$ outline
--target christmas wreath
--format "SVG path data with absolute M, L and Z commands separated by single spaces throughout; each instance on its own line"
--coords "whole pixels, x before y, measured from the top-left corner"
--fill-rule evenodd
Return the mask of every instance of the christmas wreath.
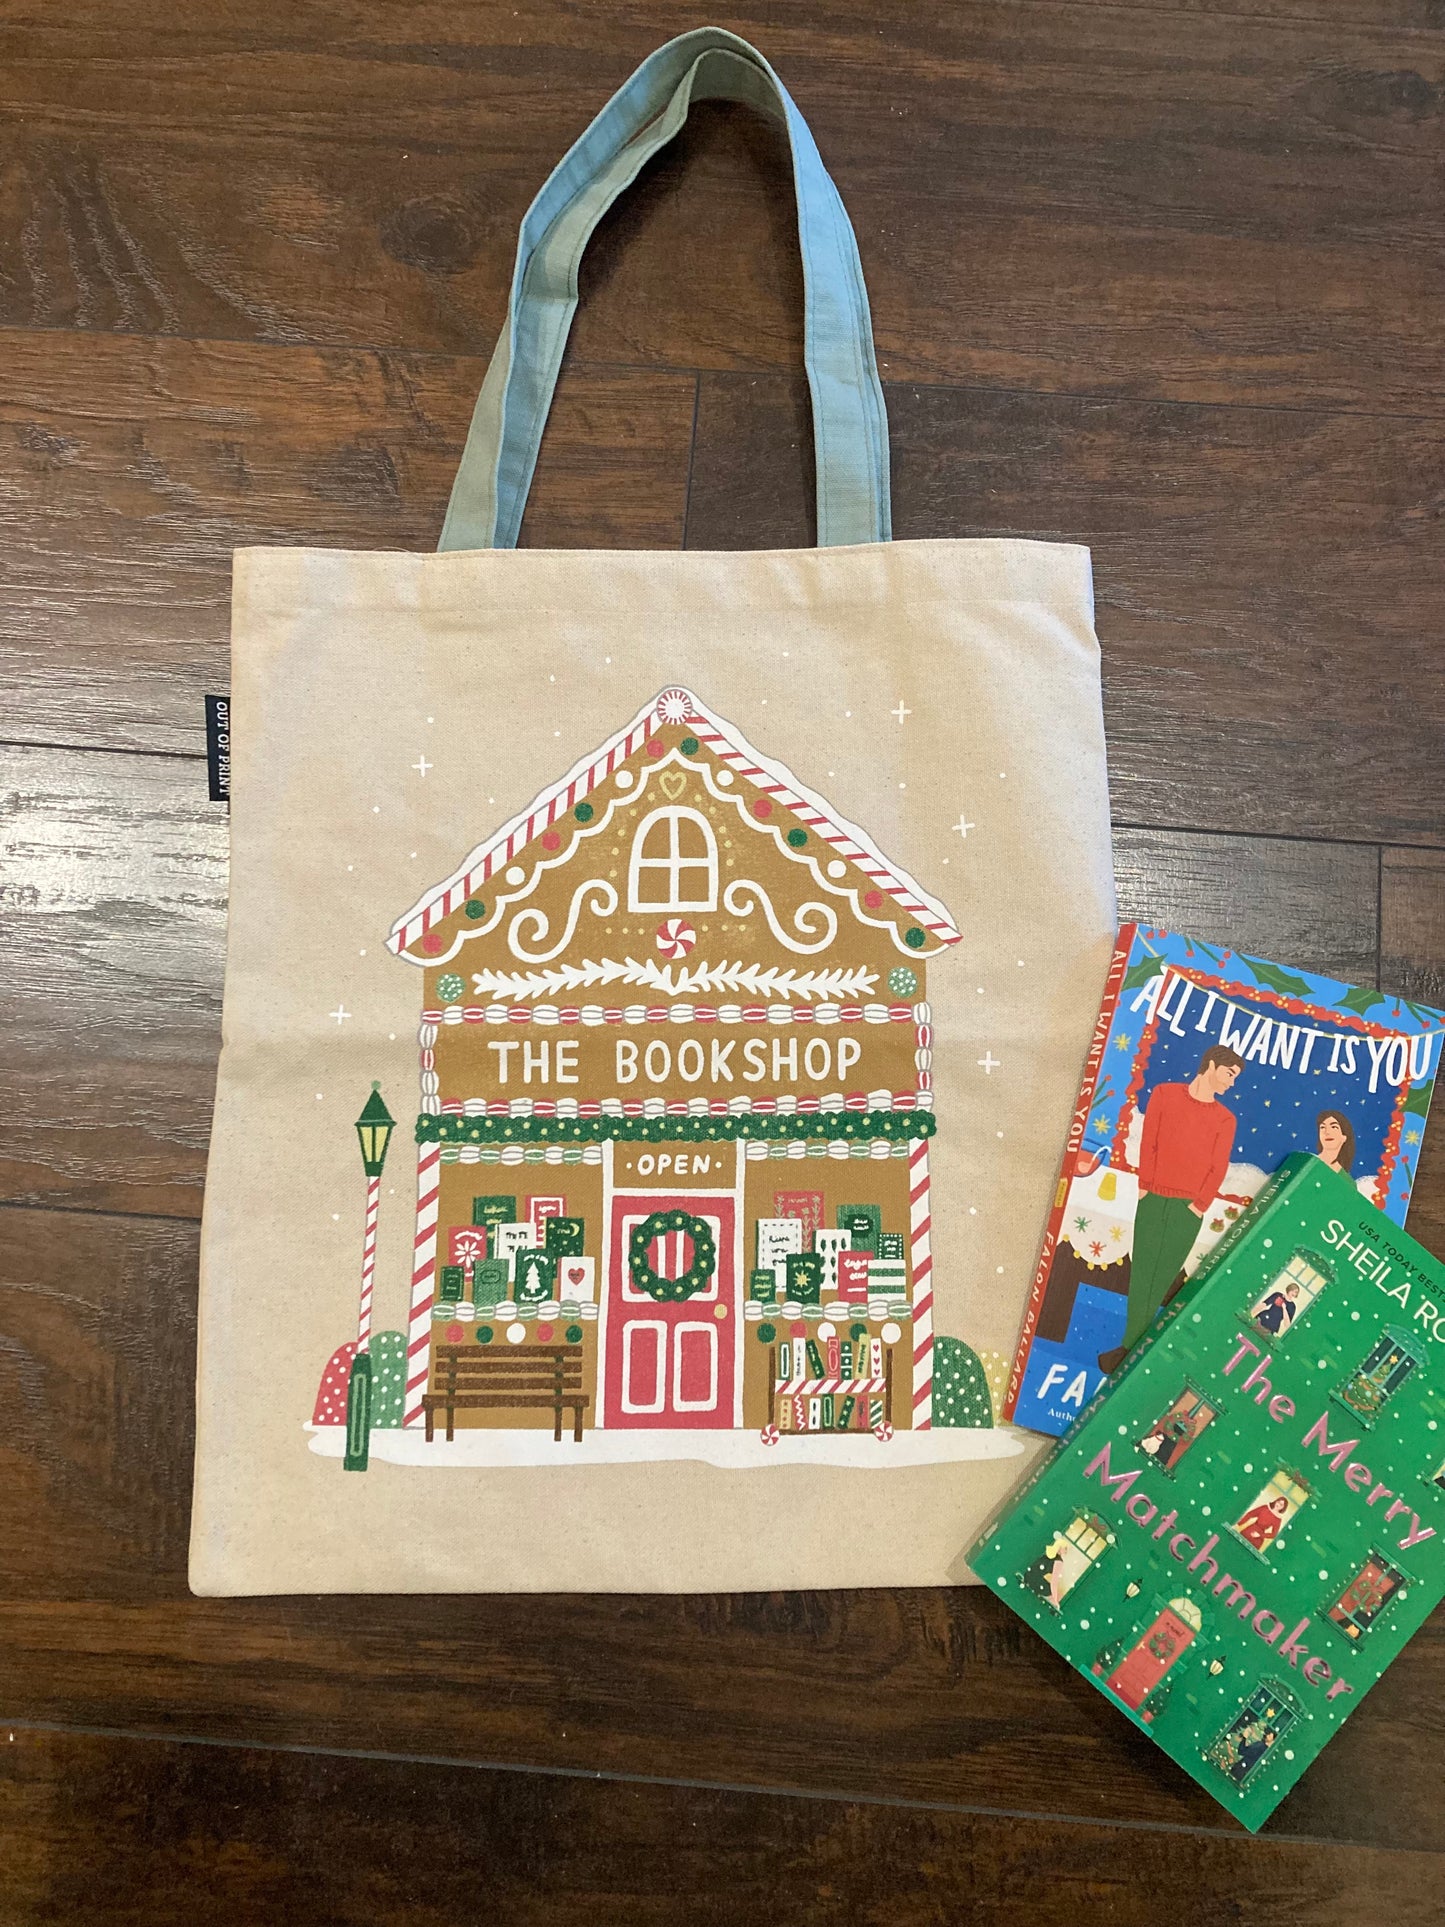
M 631 1284 L 639 1291 L 658 1302 L 681 1302 L 700 1292 L 712 1276 L 716 1265 L 716 1248 L 711 1228 L 705 1221 L 682 1210 L 675 1209 L 651 1214 L 633 1229 L 629 1242 L 629 1271 Z M 648 1254 L 654 1240 L 670 1232 L 685 1232 L 692 1241 L 693 1261 L 677 1278 L 663 1277 L 652 1268 Z

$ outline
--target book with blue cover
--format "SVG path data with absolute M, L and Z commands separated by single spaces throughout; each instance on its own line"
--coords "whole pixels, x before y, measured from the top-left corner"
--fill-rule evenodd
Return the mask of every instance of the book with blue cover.
M 1405 1221 L 1440 1055 L 1445 1013 L 1385 992 L 1281 965 L 1167 930 L 1127 923 L 1120 932 L 1070 1129 L 1002 1414 L 1025 1427 L 1057 1435 L 1068 1428 L 1178 1288 L 1236 1222 L 1287 1154 L 1312 1152 L 1398 1225 Z
M 1445 1594 L 1445 1267 L 1364 1198 L 1358 1185 L 1310 1152 L 1287 1158 L 1084 1414 L 968 1554 L 972 1569 L 1110 1701 L 1250 1829 L 1259 1827 Z

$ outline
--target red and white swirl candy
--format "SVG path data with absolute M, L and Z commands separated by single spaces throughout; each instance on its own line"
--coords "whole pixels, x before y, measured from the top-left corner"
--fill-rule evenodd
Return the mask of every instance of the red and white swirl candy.
M 656 935 L 656 947 L 668 959 L 684 958 L 695 946 L 697 939 L 695 927 L 683 919 L 671 918 L 659 924 Z

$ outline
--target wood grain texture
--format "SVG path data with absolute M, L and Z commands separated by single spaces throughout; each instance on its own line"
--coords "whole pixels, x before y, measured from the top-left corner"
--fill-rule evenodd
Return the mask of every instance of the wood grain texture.
M 0 593 L 0 652 L 7 697 L 0 733 L 4 738 L 202 753 L 204 746 L 202 695 L 227 686 L 231 550 L 249 544 L 425 549 L 434 547 L 485 364 L 473 361 L 199 342 L 14 332 L 0 339 L 8 373 L 0 408 L 0 500 L 6 515 L 7 565 Z M 544 443 L 523 540 L 542 546 L 675 547 L 682 541 L 696 387 L 691 376 L 608 369 L 565 374 Z
M 0 0 L 0 510 L 7 538 L 0 629 L 0 1716 L 121 1733 L 0 1730 L 0 1922 L 523 1922 L 933 1922 L 1294 1927 L 1437 1921 L 1445 1824 L 1445 1614 L 1438 1613 L 1254 1841 L 1003 1608 L 978 1590 L 719 1597 L 191 1599 L 185 1588 L 198 1216 L 214 1076 L 226 890 L 225 814 L 205 800 L 200 695 L 225 686 L 230 549 L 245 543 L 430 548 L 503 307 L 518 219 L 550 167 L 636 60 L 698 18 L 674 0 L 372 3 L 368 0 L 78 0 L 64 11 Z M 949 10 L 779 0 L 719 17 L 765 47 L 810 119 L 858 227 L 888 389 L 898 533 L 1087 540 L 1095 554 L 1122 911 L 1431 1002 L 1445 1002 L 1445 670 L 1438 656 L 1442 206 L 1443 0 L 973 0 Z M 601 225 L 523 539 L 541 545 L 753 547 L 811 540 L 811 440 L 800 379 L 802 290 L 780 136 L 751 112 L 710 103 Z M 1410 1229 L 1445 1250 L 1445 1123 L 1426 1140 Z
M 1086 542 L 1093 550 L 1114 817 L 1121 822 L 1319 838 L 1439 843 L 1445 839 L 1445 764 L 1435 751 L 1445 720 L 1445 662 L 1433 639 L 1440 570 L 1432 506 L 1445 482 L 1445 442 L 1431 427 L 1301 411 L 1216 409 L 952 389 L 889 387 L 896 533 L 901 537 L 1009 535 Z M 806 391 L 798 381 L 708 374 L 702 380 L 687 542 L 703 548 L 766 547 L 808 541 L 811 490 Z
M 1442 208 L 1434 178 L 1442 108 L 1439 42 L 1373 18 L 1256 18 L 1245 41 L 1233 13 L 1057 4 L 877 10 L 777 0 L 717 16 L 766 48 L 808 116 L 859 230 L 885 372 L 897 379 L 1439 413 L 1445 388 L 1434 323 L 1442 286 Z M 94 0 L 54 21 L 20 9 L 0 49 L 0 107 L 17 131 L 0 198 L 1 318 L 16 324 L 486 353 L 501 317 L 517 220 L 552 165 L 639 59 L 699 17 L 679 0 L 609 0 L 580 12 L 560 0 L 492 13 L 449 0 L 392 11 L 340 0 L 207 8 Z M 742 114 L 711 107 L 599 246 L 576 348 L 592 360 L 776 370 L 797 366 L 800 315 L 779 241 L 791 219 L 776 141 Z
M 1351 1927 L 1383 1915 L 1401 1927 L 1437 1922 L 1440 1855 L 1348 1849 L 1295 1839 L 1140 1829 L 1128 1832 L 1043 1818 L 912 1810 L 694 1787 L 635 1785 L 405 1763 L 18 1730 L 0 1755 L 0 1907 L 5 1920 L 82 1920 L 100 1927 L 189 1927 L 199 1914 L 213 1927 L 324 1922 L 330 1927 L 443 1927 L 478 1918 L 505 1927 L 581 1919 L 600 1927 L 639 1927 L 686 1918 L 706 1927 L 784 1920 L 802 1927 L 888 1922 L 907 1927 L 966 1921 L 970 1927 L 1076 1927 L 1081 1918 L 1115 1927 L 1158 1927 L 1158 1895 L 1170 1892 L 1172 1927 L 1217 1927 L 1224 1908 L 1253 1927 Z

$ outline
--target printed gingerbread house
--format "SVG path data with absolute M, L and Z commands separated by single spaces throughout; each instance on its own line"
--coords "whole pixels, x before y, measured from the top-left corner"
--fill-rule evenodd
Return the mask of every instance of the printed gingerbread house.
M 960 935 L 945 909 L 849 822 L 684 689 L 670 688 L 491 837 L 394 924 L 388 946 L 423 972 L 416 1230 L 403 1423 L 468 1427 L 554 1426 L 651 1429 L 664 1456 L 667 1433 L 755 1427 L 763 1436 L 930 1427 L 934 1376 L 928 1149 L 934 1122 L 926 964 Z

